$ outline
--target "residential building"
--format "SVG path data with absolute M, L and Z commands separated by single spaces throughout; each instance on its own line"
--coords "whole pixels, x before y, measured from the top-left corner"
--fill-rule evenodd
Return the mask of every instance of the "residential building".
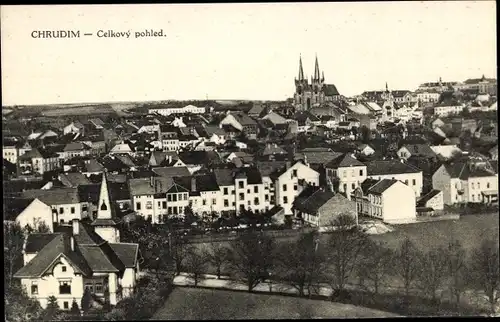
M 367 166 L 363 163 L 359 161 L 352 155 L 348 153 L 344 153 L 329 162 L 325 166 L 327 179 L 328 178 L 333 186 L 338 182 L 338 191 L 344 194 L 350 200 L 352 192 L 367 178 Z M 332 190 L 336 190 L 335 186 Z
M 439 190 L 434 189 L 429 192 L 421 197 L 417 200 L 417 210 L 418 212 L 418 208 L 431 209 L 432 209 L 432 213 L 436 214 L 436 212 L 438 213 L 444 210 L 444 203 L 443 192 Z
M 54 232 L 54 215 L 51 207 L 38 199 L 37 197 L 31 201 L 27 207 L 18 214 L 15 220 L 22 228 L 29 226 L 35 230 L 40 224 L 44 224 L 48 227 L 50 232 Z
M 336 194 L 333 192 L 317 186 L 308 186 L 298 195 L 293 203 L 293 210 L 296 218 L 301 219 L 305 222 L 313 226 L 323 229 L 332 226 L 336 218 L 341 215 L 348 215 L 355 219 L 357 214 L 356 211 L 356 203 L 353 201 L 340 194 Z
M 28 142 L 16 141 L 8 141 L 4 140 L 2 149 L 3 153 L 3 159 L 15 164 L 17 163 L 17 159 L 24 154 L 32 149 L 29 143 Z
M 416 218 L 416 198 L 413 190 L 407 185 L 398 180 L 392 179 L 383 179 L 379 180 L 367 179 L 362 185 L 355 190 L 353 194 L 353 198 L 357 205 L 358 215 L 369 216 L 390 224 L 398 224 L 415 222 Z
M 451 115 L 458 114 L 464 110 L 465 106 L 464 104 L 459 104 L 457 105 L 439 105 L 434 107 L 434 114 L 440 117 L 448 116 Z
M 77 219 L 72 220 L 70 226 L 61 226 L 52 234 L 33 234 L 29 235 L 23 248 L 24 266 L 13 275 L 20 280 L 29 297 L 38 300 L 43 309 L 47 307 L 49 297 L 54 296 L 61 310 L 70 310 L 72 301 L 80 303 L 85 290 L 89 290 L 93 296 L 112 305 L 116 305 L 118 301 L 133 294 L 136 286 L 139 272 L 139 244 L 121 243 L 115 219 L 107 192 L 105 177 L 101 186 L 97 218 L 90 224 L 86 223 Z
M 63 128 L 63 134 L 65 135 L 71 133 L 75 134 L 79 134 L 83 135 L 84 133 L 84 125 L 77 121 L 73 122 Z
M 320 174 L 300 161 L 296 161 L 292 166 L 288 161 L 282 168 L 270 175 L 273 184 L 275 205 L 282 207 L 284 210 L 285 215 L 293 215 L 292 206 L 296 196 L 300 193 L 302 189 L 308 185 L 319 186 L 319 180 Z
M 25 153 L 18 158 L 19 162 L 19 166 L 22 173 L 37 173 L 41 175 L 47 172 L 56 170 L 61 168 L 59 157 L 56 153 L 53 153 L 42 150 L 37 149 L 33 149 Z
M 414 196 L 418 197 L 421 195 L 423 187 L 423 173 L 421 170 L 414 167 L 401 161 L 395 160 L 377 160 L 366 163 L 367 168 L 367 178 L 379 180 L 386 179 L 398 180 L 404 183 L 408 186 L 412 188 L 414 192 Z
M 256 139 L 258 134 L 259 130 L 257 122 L 243 112 L 228 112 L 223 120 L 222 119 L 219 125 L 221 129 L 225 126 L 231 126 L 239 132 L 244 134 L 247 138 L 252 139 Z
M 436 153 L 434 152 L 428 144 L 405 144 L 397 151 L 397 155 L 402 159 L 407 160 L 412 156 L 434 159 L 437 157 Z
M 485 157 L 476 157 L 471 155 L 462 158 L 450 164 L 444 164 L 432 175 L 432 183 L 434 189 L 442 190 L 443 196 L 444 204 L 451 205 L 461 203 L 498 203 L 498 161 L 488 161 Z

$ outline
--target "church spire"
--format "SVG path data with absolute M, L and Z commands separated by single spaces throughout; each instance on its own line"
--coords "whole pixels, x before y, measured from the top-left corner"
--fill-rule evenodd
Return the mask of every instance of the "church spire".
M 112 207 L 110 201 L 109 192 L 107 182 L 107 180 L 105 172 L 103 172 L 102 182 L 101 184 L 99 198 L 97 214 L 97 219 L 112 219 Z
M 299 71 L 298 80 L 300 81 L 304 80 L 304 74 L 302 65 L 301 54 L 299 57 Z
M 315 63 L 314 80 L 320 80 L 320 74 L 318 60 L 318 59 L 316 54 Z
M 388 87 L 388 83 L 386 82 L 385 84 L 386 92 L 389 92 Z

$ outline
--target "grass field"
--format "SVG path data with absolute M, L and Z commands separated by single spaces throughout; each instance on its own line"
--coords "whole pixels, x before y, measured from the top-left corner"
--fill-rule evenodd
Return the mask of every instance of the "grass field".
M 234 319 L 289 319 L 312 318 L 344 318 L 375 317 L 392 317 L 397 315 L 390 313 L 352 305 L 284 296 L 260 294 L 255 294 L 243 292 L 183 287 L 177 287 L 170 295 L 164 306 L 152 317 L 156 320 L 202 320 L 211 319 L 215 320 Z

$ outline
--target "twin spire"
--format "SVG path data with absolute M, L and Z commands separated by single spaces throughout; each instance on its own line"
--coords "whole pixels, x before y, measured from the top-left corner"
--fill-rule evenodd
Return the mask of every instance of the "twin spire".
M 324 79 L 324 72 L 321 76 L 320 74 L 319 65 L 317 56 L 316 54 L 315 63 L 315 67 L 313 79 L 318 81 L 322 79 Z M 302 60 L 300 55 L 299 60 L 299 72 L 298 79 L 299 81 L 303 81 L 305 79 L 303 69 Z

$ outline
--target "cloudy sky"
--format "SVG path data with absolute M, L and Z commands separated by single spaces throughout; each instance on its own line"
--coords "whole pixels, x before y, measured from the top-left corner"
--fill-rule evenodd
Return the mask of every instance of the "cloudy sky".
M 297 75 L 299 55 L 303 57 L 304 71 L 309 78 L 313 72 L 315 54 L 328 83 L 334 83 L 343 95 L 354 95 L 366 90 L 383 89 L 386 81 L 392 89 L 415 89 L 419 83 L 438 79 L 462 81 L 471 77 L 496 77 L 496 13 L 494 1 L 406 2 L 251 4 L 40 6 L 1 6 L 2 86 L 3 105 L 182 99 L 285 99 L 294 93 L 294 79 Z M 82 37 L 70 39 L 33 39 L 30 34 L 35 30 L 80 30 Z M 97 30 L 132 31 L 131 39 L 96 37 Z M 145 29 L 164 30 L 165 38 L 134 38 L 134 33 Z M 84 37 L 83 32 L 90 32 L 95 36 Z

